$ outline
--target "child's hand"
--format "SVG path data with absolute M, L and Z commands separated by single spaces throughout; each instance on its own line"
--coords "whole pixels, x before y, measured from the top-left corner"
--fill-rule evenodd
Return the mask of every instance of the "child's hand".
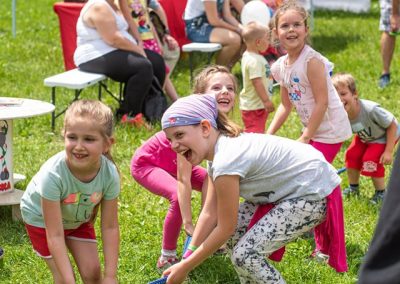
M 268 100 L 264 102 L 263 102 L 265 110 L 269 113 L 273 112 L 275 110 L 274 103 L 273 105 L 272 101 Z
M 187 278 L 188 272 L 183 268 L 182 261 L 172 266 L 163 272 L 163 276 L 168 276 L 166 284 L 174 284 L 183 283 L 183 281 Z
M 392 164 L 393 157 L 391 152 L 388 151 L 384 151 L 380 158 L 380 163 L 385 164 L 383 165 L 388 165 Z
M 305 137 L 303 136 L 299 136 L 301 137 L 296 140 L 302 143 L 309 144 L 310 142 L 310 138 Z
M 184 230 L 187 235 L 192 236 L 194 232 L 194 227 L 193 223 L 188 223 L 184 224 Z

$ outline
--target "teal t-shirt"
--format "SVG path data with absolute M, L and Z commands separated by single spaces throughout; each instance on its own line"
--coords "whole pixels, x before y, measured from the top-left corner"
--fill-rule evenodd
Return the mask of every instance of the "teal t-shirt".
M 80 181 L 72 175 L 65 161 L 66 155 L 64 150 L 52 157 L 42 165 L 39 171 L 32 179 L 22 197 L 20 206 L 22 215 L 24 222 L 30 225 L 44 228 L 45 226 L 42 212 L 41 201 L 41 197 L 53 201 L 60 201 L 64 229 L 73 229 L 90 220 L 94 208 L 102 199 L 111 200 L 118 197 L 120 190 L 120 178 L 115 165 L 103 155 L 101 159 L 101 166 L 97 175 L 91 182 L 85 183 Z

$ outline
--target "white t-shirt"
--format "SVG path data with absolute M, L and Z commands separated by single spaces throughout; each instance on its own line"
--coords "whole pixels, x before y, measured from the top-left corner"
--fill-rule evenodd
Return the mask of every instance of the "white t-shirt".
M 96 29 L 88 26 L 84 23 L 83 18 L 84 15 L 91 6 L 96 3 L 105 3 L 109 7 L 113 14 L 115 18 L 118 31 L 122 33 L 122 35 L 136 45 L 137 43 L 135 39 L 128 33 L 129 26 L 125 19 L 122 15 L 117 14 L 109 4 L 104 0 L 89 0 L 85 5 L 82 10 L 78 19 L 76 28 L 77 30 L 77 47 L 74 54 L 74 60 L 76 67 L 83 63 L 90 61 L 103 55 L 111 52 L 118 49 L 107 44 L 102 38 Z
M 216 0 L 188 0 L 185 8 L 184 15 L 184 20 L 189 20 L 195 18 L 204 14 L 205 12 L 204 3 L 202 3 L 208 1 L 212 2 L 216 2 Z
M 307 71 L 308 62 L 313 58 L 323 62 L 326 67 L 325 72 L 328 94 L 328 106 L 321 123 L 311 139 L 314 141 L 333 144 L 342 142 L 348 139 L 352 136 L 351 128 L 347 114 L 332 82 L 329 74 L 332 68 L 332 64 L 327 59 L 307 45 L 305 45 L 296 61 L 290 65 L 287 64 L 287 55 L 280 57 L 271 67 L 272 75 L 279 84 L 287 89 L 290 101 L 295 107 L 304 127 L 307 127 L 315 105 L 315 101 L 311 87 L 310 81 L 308 80 Z
M 336 171 L 325 159 L 321 153 L 310 145 L 285 138 L 271 135 L 252 133 L 244 133 L 237 137 L 232 138 L 221 135 L 216 144 L 214 158 L 208 165 L 209 176 L 214 180 L 218 177 L 224 175 L 240 175 L 240 196 L 249 201 L 258 204 L 271 203 L 301 197 L 308 200 L 321 200 L 328 195 L 340 184 L 341 180 Z

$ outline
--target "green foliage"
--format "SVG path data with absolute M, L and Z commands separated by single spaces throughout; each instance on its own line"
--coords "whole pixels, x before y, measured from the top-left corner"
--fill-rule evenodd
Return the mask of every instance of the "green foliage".
M 54 1 L 46 0 L 33 0 L 17 2 L 17 35 L 14 39 L 11 34 L 11 1 L 4 1 L 0 8 L 0 96 L 20 97 L 50 101 L 50 89 L 43 86 L 43 78 L 63 71 L 63 63 L 59 33 L 58 20 L 52 8 Z M 160 252 L 163 222 L 169 203 L 164 199 L 154 195 L 133 181 L 130 175 L 130 160 L 135 150 L 145 140 L 158 130 L 148 131 L 132 129 L 118 124 L 116 128 L 116 144 L 113 149 L 113 155 L 122 173 L 122 191 L 120 202 L 121 249 L 118 275 L 120 283 L 145 283 L 159 277 L 155 267 Z M 378 31 L 379 9 L 377 1 L 373 1 L 371 13 L 359 15 L 341 12 L 316 11 L 315 16 L 315 27 L 312 33 L 312 41 L 315 48 L 335 63 L 335 72 L 351 72 L 356 78 L 360 96 L 380 103 L 399 118 L 400 112 L 398 108 L 399 57 L 395 56 L 392 63 L 392 83 L 384 90 L 377 89 L 377 81 L 380 74 L 381 64 L 379 49 L 380 32 Z M 284 260 L 276 265 L 288 283 L 356 283 L 358 270 L 371 239 L 380 209 L 370 205 L 368 199 L 373 193 L 372 182 L 364 177 L 361 181 L 361 197 L 344 200 L 349 273 L 338 274 L 328 266 L 312 261 L 308 258 L 314 246 L 313 240 L 301 239 L 289 245 Z M 33 252 L 23 224 L 11 222 L 11 207 L 0 207 L 0 245 L 5 249 L 4 266 L 0 270 L 0 283 L 51 283 L 51 276 L 44 263 Z M 55 134 L 50 132 L 50 115 L 16 120 L 14 126 L 14 170 L 28 177 L 16 187 L 24 189 L 43 162 L 64 148 L 60 134 L 63 118 L 57 120 Z M 229 258 L 215 255 L 191 273 L 189 283 L 239 283 Z M 172 76 L 179 94 L 186 95 L 190 93 L 189 74 L 187 57 L 183 56 Z M 277 135 L 298 138 L 301 128 L 297 116 L 293 113 Z M 59 89 L 57 99 L 57 106 L 65 106 L 73 95 L 70 91 Z M 96 99 L 97 88 L 89 88 L 82 93 L 82 97 Z M 337 168 L 343 167 L 343 149 L 334 163 Z M 193 202 L 195 210 L 199 211 L 200 195 L 196 193 Z M 117 105 L 113 99 L 106 97 L 105 102 L 115 109 Z M 240 124 L 240 114 L 236 108 L 232 118 Z M 240 80 L 240 67 L 236 64 L 234 72 Z M 183 233 L 179 241 L 179 254 L 185 238 Z M 197 67 L 207 59 L 201 56 L 196 61 Z M 346 174 L 342 174 L 342 186 L 347 186 Z M 112 89 L 116 91 L 119 85 L 110 81 Z M 278 94 L 273 100 L 277 105 L 279 101 Z M 386 168 L 388 176 L 391 168 Z

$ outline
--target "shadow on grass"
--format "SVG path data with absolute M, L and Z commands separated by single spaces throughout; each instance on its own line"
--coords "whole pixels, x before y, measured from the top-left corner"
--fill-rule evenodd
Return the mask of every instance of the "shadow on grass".
M 359 35 L 347 35 L 347 36 L 343 34 L 339 35 L 340 34 L 336 34 L 332 35 L 316 35 L 312 36 L 312 44 L 313 48 L 324 54 L 332 53 L 336 53 L 342 50 L 345 50 L 349 44 L 360 41 L 360 39 L 361 39 Z
M 315 11 L 314 13 L 314 17 L 317 18 L 322 18 L 327 19 L 329 20 L 333 18 L 348 19 L 352 19 L 357 20 L 361 19 L 366 20 L 364 19 L 379 21 L 380 12 L 379 9 L 375 9 L 373 8 L 367 13 L 358 13 L 342 11 L 320 10 Z

